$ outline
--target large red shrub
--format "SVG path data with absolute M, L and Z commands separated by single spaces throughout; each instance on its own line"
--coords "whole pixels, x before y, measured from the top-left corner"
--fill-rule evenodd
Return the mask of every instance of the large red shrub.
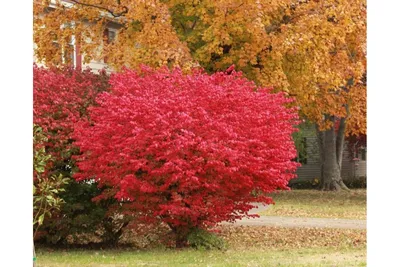
M 225 220 L 230 221 L 246 216 L 252 202 L 272 203 L 271 198 L 253 192 L 271 192 L 278 188 L 287 189 L 288 181 L 293 178 L 298 164 L 291 160 L 297 156 L 291 135 L 297 122 L 297 109 L 284 107 L 290 100 L 280 93 L 274 94 L 267 88 L 260 88 L 234 71 L 229 76 L 225 73 L 206 74 L 198 72 L 191 75 L 183 75 L 180 70 L 164 70 L 155 71 L 143 68 L 140 74 L 130 71 L 112 75 L 110 79 L 111 91 L 100 94 L 96 100 L 99 106 L 90 108 L 91 123 L 80 124 L 74 135 L 83 154 L 79 158 L 79 173 L 74 177 L 79 180 L 95 178 L 99 185 L 110 189 L 102 193 L 104 198 L 115 197 L 122 201 L 127 211 L 143 215 L 147 219 L 160 219 L 166 223 L 177 233 L 183 235 L 193 228 L 209 226 Z

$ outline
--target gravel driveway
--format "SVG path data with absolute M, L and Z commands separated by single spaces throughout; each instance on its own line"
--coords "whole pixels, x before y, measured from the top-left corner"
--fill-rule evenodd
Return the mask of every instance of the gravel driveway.
M 221 224 L 227 225 L 231 225 L 262 226 L 290 227 L 296 227 L 311 228 L 315 227 L 320 228 L 331 228 L 354 229 L 366 229 L 366 220 L 343 219 L 325 218 L 311 218 L 297 217 L 275 216 L 261 216 L 258 218 L 244 218 L 233 223 L 234 224 L 225 222 Z M 255 203 L 255 204 L 260 206 L 251 210 L 248 214 L 257 214 L 262 211 L 266 210 L 269 207 L 266 205 L 260 205 Z

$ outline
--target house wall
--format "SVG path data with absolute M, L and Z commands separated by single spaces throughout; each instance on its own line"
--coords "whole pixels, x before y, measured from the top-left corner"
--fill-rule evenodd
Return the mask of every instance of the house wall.
M 301 167 L 298 168 L 296 173 L 298 177 L 291 182 L 298 182 L 311 181 L 315 179 L 320 177 L 320 170 L 319 155 L 317 139 L 316 134 L 314 128 L 310 126 L 302 129 L 302 135 L 306 140 L 307 163 L 303 163 Z
M 293 183 L 308 181 L 312 181 L 316 179 L 320 180 L 321 175 L 319 155 L 318 145 L 317 141 L 316 132 L 314 127 L 307 127 L 302 131 L 303 135 L 306 139 L 307 163 L 298 168 L 296 173 L 298 177 L 290 182 Z M 366 177 L 366 160 L 362 160 L 360 155 L 358 155 L 359 161 L 351 160 L 355 157 L 350 157 L 349 154 L 346 143 L 345 143 L 344 147 L 342 163 L 342 168 L 341 172 L 342 178 L 346 181 L 354 179 L 357 177 Z
M 97 73 L 99 70 L 106 69 L 107 72 L 110 73 L 113 71 L 111 67 L 106 63 L 105 64 L 104 60 L 93 60 L 86 64 L 82 64 L 82 69 L 89 67 L 92 71 Z M 115 23 L 111 22 L 109 22 L 107 26 L 107 30 L 114 33 L 115 36 L 117 36 L 117 32 L 118 30 L 121 26 Z M 103 46 L 99 46 L 98 49 L 101 50 Z M 84 55 L 81 55 L 81 59 L 83 59 Z M 90 42 L 90 40 L 85 40 L 88 42 Z
M 93 60 L 86 64 L 81 64 L 82 68 L 82 69 L 86 69 L 88 66 L 91 70 L 91 71 L 96 73 L 104 68 L 110 73 L 112 71 L 108 65 L 102 61 L 99 61 Z M 46 67 L 46 65 L 42 62 L 38 62 L 36 57 L 34 55 L 33 57 L 33 61 L 40 67 Z M 78 67 L 77 60 L 75 60 L 79 57 L 83 58 L 83 56 L 78 54 L 79 53 L 75 53 L 74 67 Z
M 93 72 L 97 73 L 98 71 L 104 69 L 102 68 L 107 68 L 107 71 L 110 72 L 111 72 L 108 65 L 105 63 L 101 61 L 97 61 L 93 60 L 90 63 L 86 64 L 82 64 L 82 69 L 89 67 L 92 71 Z
M 344 180 L 352 180 L 358 177 L 366 177 L 366 160 L 361 159 L 361 157 L 360 153 L 355 157 L 355 155 L 350 155 L 346 145 L 345 146 L 342 164 L 342 176 Z M 360 160 L 354 160 L 352 159 L 357 158 Z
M 84 69 L 88 67 L 94 72 L 96 73 L 100 70 L 104 69 L 105 68 L 108 73 L 112 73 L 112 68 L 107 65 L 109 64 L 104 63 L 104 60 L 92 60 L 88 63 L 83 64 L 82 61 L 83 63 L 84 54 L 82 54 L 79 48 L 75 43 L 75 39 L 72 35 L 71 45 L 73 45 L 74 49 L 74 61 L 73 63 L 74 67 L 80 67 Z M 116 36 L 116 34 L 119 28 L 122 26 L 114 22 L 108 22 L 107 25 L 107 29 L 110 31 L 114 32 Z M 45 62 L 38 62 L 34 52 L 33 57 L 33 62 L 35 62 L 38 66 L 42 67 L 46 67 L 46 66 Z M 73 4 L 68 1 L 64 1 L 64 4 L 67 8 Z M 33 48 L 34 50 L 38 47 L 37 46 L 34 42 L 33 44 Z M 91 41 L 88 37 L 85 41 L 90 43 Z M 54 8 L 54 4 L 50 4 L 50 8 Z M 101 50 L 103 46 L 99 46 L 98 49 Z M 87 22 L 85 25 L 90 26 Z

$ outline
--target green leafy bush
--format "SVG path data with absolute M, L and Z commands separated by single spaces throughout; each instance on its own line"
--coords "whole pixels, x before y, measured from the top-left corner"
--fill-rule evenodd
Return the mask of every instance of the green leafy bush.
M 294 179 L 290 181 L 289 186 L 292 189 L 319 189 L 320 185 L 320 181 L 318 178 L 314 178 L 314 179 L 305 180 L 297 181 L 297 179 Z
M 33 225 L 35 229 L 34 232 L 36 236 L 39 227 L 43 225 L 45 218 L 50 218 L 55 211 L 60 209 L 61 205 L 64 201 L 60 196 L 61 192 L 65 191 L 64 186 L 68 184 L 69 178 L 65 178 L 62 174 L 52 174 L 47 170 L 51 164 L 52 159 L 51 155 L 47 154 L 44 144 L 47 142 L 47 137 L 43 134 L 41 126 L 33 125 L 33 142 L 34 146 L 33 167 L 34 180 L 33 183 Z
M 296 180 L 298 179 L 294 179 L 290 181 L 289 186 L 292 189 L 320 189 L 320 181 L 317 177 L 313 179 L 297 181 Z M 344 182 L 348 188 L 352 189 L 365 188 L 367 187 L 367 180 L 365 176 L 361 177 L 357 177 L 350 179 L 348 179 L 344 180 Z
M 56 245 L 82 245 L 93 244 L 116 245 L 122 233 L 122 229 L 128 224 L 129 220 L 127 216 L 119 215 L 119 205 L 117 201 L 112 199 L 104 200 L 93 202 L 92 199 L 98 196 L 101 192 L 96 183 L 78 182 L 72 179 L 60 196 L 65 200 L 59 212 L 41 228 L 45 232 L 42 236 L 41 242 Z M 113 213 L 108 212 L 112 209 Z
M 350 188 L 366 188 L 367 186 L 367 180 L 366 176 L 361 176 L 363 177 L 357 177 L 350 180 L 345 180 L 344 183 Z
M 188 239 L 187 239 L 190 246 L 197 249 L 225 249 L 226 245 L 224 240 L 213 233 L 200 228 L 194 228 L 188 235 Z

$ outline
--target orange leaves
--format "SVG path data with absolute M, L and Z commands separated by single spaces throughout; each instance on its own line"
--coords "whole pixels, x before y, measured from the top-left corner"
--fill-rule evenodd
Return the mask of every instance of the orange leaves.
M 296 22 L 287 24 L 281 34 L 285 36 L 285 48 L 287 57 L 284 63 L 284 70 L 289 80 L 290 86 L 290 93 L 295 95 L 304 115 L 312 121 L 319 122 L 320 126 L 324 126 L 321 118 L 325 113 L 339 117 L 344 117 L 348 116 L 343 105 L 355 106 L 365 105 L 365 99 L 354 97 L 352 91 L 357 90 L 347 81 L 352 80 L 356 83 L 360 81 L 361 76 L 365 71 L 365 49 L 363 49 L 365 42 L 365 28 L 361 26 L 365 20 L 365 16 L 354 17 L 353 12 L 360 14 L 357 10 L 363 1 L 355 1 L 350 3 L 346 1 L 325 1 L 317 5 L 311 4 L 302 4 L 291 13 L 291 17 L 296 17 Z M 360 128 L 365 128 L 364 122 L 358 118 Z M 353 117 L 366 116 L 356 112 Z
M 353 87 L 351 94 L 350 116 L 348 122 L 348 129 L 347 134 L 355 135 L 359 135 L 366 134 L 366 111 L 367 113 L 366 104 L 366 84 L 360 83 Z
M 49 64 L 61 64 L 60 55 L 67 47 L 73 35 L 81 44 L 81 50 L 87 60 L 107 58 L 107 63 L 117 70 L 125 66 L 136 68 L 143 63 L 155 67 L 166 65 L 170 67 L 179 66 L 185 70 L 200 65 L 210 72 L 223 70 L 233 64 L 249 78 L 264 86 L 273 86 L 277 90 L 285 91 L 297 97 L 298 104 L 307 118 L 313 121 L 319 121 L 323 113 L 343 117 L 343 104 L 349 104 L 351 112 L 366 104 L 358 102 L 366 100 L 357 96 L 365 89 L 345 85 L 352 77 L 355 85 L 359 82 L 366 69 L 366 7 L 365 0 L 346 1 L 342 0 L 307 1 L 273 0 L 267 2 L 257 0 L 244 1 L 224 0 L 186 1 L 181 0 L 153 1 L 148 0 L 136 1 L 128 0 L 122 1 L 106 0 L 101 2 L 94 0 L 79 0 L 80 4 L 64 6 L 57 0 L 51 12 L 47 11 L 46 1 L 36 1 L 34 7 L 34 38 L 37 45 L 36 56 L 38 60 L 43 60 Z M 103 42 L 103 30 L 110 26 L 118 33 L 115 42 L 108 45 Z M 327 92 L 331 90 L 341 90 L 345 86 L 351 93 L 332 98 Z M 365 129 L 365 119 L 357 118 L 363 114 L 356 111 L 352 117 L 358 121 L 359 130 Z M 124 15 L 115 19 L 107 10 Z M 66 23 L 72 26 L 63 28 Z

